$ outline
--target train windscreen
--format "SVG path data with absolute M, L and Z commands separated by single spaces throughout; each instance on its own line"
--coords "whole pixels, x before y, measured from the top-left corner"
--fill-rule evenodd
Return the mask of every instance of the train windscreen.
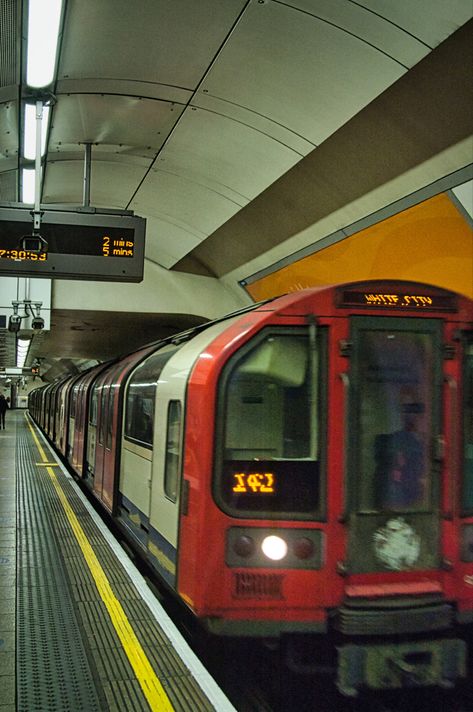
M 322 507 L 321 456 L 321 432 L 319 412 L 321 396 L 321 334 L 317 334 L 314 328 L 270 331 L 252 342 L 229 362 L 220 388 L 217 424 L 218 439 L 216 463 L 216 496 L 223 508 L 237 516 L 263 515 L 267 516 L 286 515 L 315 517 Z

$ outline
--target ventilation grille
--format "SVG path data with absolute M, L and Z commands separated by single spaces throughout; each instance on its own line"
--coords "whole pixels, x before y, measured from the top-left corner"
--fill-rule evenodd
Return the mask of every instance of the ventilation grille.
M 242 573 L 234 573 L 233 578 L 233 595 L 235 598 L 246 599 L 252 598 L 263 599 L 282 599 L 282 584 L 284 576 L 280 574 L 264 574 Z
M 409 633 L 419 633 L 448 629 L 453 624 L 453 608 L 447 604 L 442 604 L 406 609 L 402 608 L 381 610 L 371 609 L 358 610 L 343 606 L 339 610 L 334 622 L 334 628 L 347 635 L 391 635 Z
M 1 0 L 0 5 L 0 87 L 4 87 L 18 84 L 17 57 L 17 30 L 18 4 L 19 0 Z

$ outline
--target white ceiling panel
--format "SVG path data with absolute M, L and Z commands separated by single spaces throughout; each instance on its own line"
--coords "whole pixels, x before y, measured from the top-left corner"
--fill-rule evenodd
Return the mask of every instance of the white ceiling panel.
M 146 258 L 151 260 L 166 268 L 170 268 L 185 254 L 189 252 L 200 243 L 204 236 L 197 237 L 189 232 L 188 229 L 177 224 L 173 224 L 170 217 L 158 218 L 148 216 L 146 227 L 146 247 L 145 252 Z
M 466 22 L 473 16 L 473 4 L 471 0 L 395 0 L 357 0 L 358 4 L 362 5 L 370 10 L 409 32 L 427 44 L 431 48 L 435 47 Z
M 119 209 L 125 209 L 129 200 L 131 192 L 141 181 L 147 169 L 149 162 L 143 167 L 143 161 L 130 161 L 126 163 L 122 160 L 96 160 L 93 163 L 91 175 L 91 189 L 90 204 L 96 207 Z M 56 160 L 48 163 L 42 202 L 47 203 L 70 203 L 74 205 L 81 205 L 83 201 L 83 184 L 84 166 L 80 160 Z
M 391 57 L 405 67 L 411 67 L 429 52 L 428 46 L 402 28 L 388 21 L 378 13 L 379 2 L 376 2 L 376 12 L 370 10 L 361 4 L 348 2 L 344 0 L 289 0 L 286 4 L 334 26 L 345 32 L 374 47 L 379 51 Z
M 82 0 L 69 3 L 58 78 L 89 78 L 93 77 L 120 78 L 192 88 L 197 85 L 245 4 L 245 0 L 227 0 L 216 2 L 212 0 L 154 0 L 115 0 L 109 3 L 102 0 Z
M 153 170 L 149 174 L 129 207 L 137 214 L 156 217 L 173 225 L 177 225 L 197 238 L 209 234 L 240 209 L 240 205 L 218 192 L 183 176 Z
M 290 149 L 302 157 L 314 148 L 315 144 L 269 118 L 256 113 L 245 107 L 236 105 L 220 97 L 211 96 L 206 91 L 196 94 L 192 101 L 192 106 L 204 109 L 210 112 L 229 118 L 234 121 L 253 129 L 271 138 L 275 141 Z
M 200 109 L 192 108 L 185 111 L 170 141 L 161 153 L 155 167 L 159 170 L 179 175 L 225 196 L 240 206 L 244 205 L 300 159 L 301 155 L 263 133 L 230 118 Z
M 320 143 L 405 72 L 400 64 L 360 39 L 317 18 L 284 5 L 264 0 L 250 5 L 199 90 L 247 108 L 284 126 L 315 144 Z
M 49 153 L 74 150 L 84 151 L 81 143 L 90 142 L 104 150 L 114 150 L 118 153 L 128 153 L 153 158 L 169 134 L 182 110 L 180 106 L 158 101 L 134 97 L 94 94 L 76 94 L 61 97 L 61 101 L 55 106 L 49 143 Z

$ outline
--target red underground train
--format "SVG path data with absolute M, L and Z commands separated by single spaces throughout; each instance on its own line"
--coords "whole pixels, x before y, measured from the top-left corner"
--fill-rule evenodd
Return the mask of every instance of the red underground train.
M 435 685 L 450 687 L 466 675 L 468 642 L 473 624 L 473 302 L 467 298 L 429 285 L 399 281 L 368 281 L 305 290 L 276 298 L 154 344 L 128 356 L 31 392 L 29 412 L 79 478 L 117 522 L 166 584 L 213 634 L 288 639 L 294 651 L 312 641 L 314 666 L 324 665 L 331 649 L 336 663 L 338 689 L 351 696 L 364 687 L 376 689 Z

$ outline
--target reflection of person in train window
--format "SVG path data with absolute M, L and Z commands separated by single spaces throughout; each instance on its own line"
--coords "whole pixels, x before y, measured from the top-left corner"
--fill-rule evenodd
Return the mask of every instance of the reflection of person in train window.
M 424 412 L 424 403 L 411 402 L 402 404 L 402 412 L 403 426 L 402 430 L 389 434 L 383 434 L 376 436 L 374 445 L 376 465 L 375 480 L 376 504 L 378 508 L 395 508 L 410 507 L 421 504 L 423 496 L 425 457 L 424 446 L 418 425 L 419 418 Z

